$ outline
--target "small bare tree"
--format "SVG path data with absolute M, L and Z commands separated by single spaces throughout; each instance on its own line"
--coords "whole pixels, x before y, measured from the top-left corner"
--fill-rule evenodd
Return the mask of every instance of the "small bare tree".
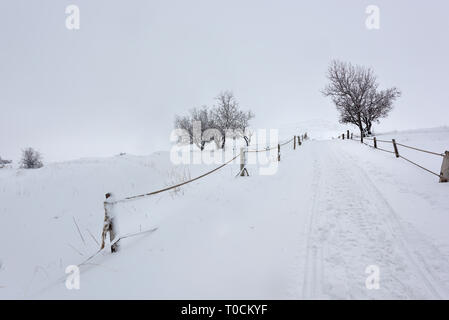
M 207 130 L 215 128 L 215 121 L 212 113 L 207 106 L 203 106 L 202 108 L 198 109 L 194 108 L 191 112 L 191 116 L 193 123 L 193 129 L 194 133 L 193 137 L 193 141 L 201 150 L 205 150 L 204 149 L 206 142 L 210 142 L 211 139 L 204 134 Z
M 174 125 L 175 129 L 181 129 L 185 131 L 188 135 L 188 140 L 190 141 L 182 141 L 180 142 L 191 144 L 193 143 L 193 124 L 191 118 L 188 116 L 180 116 L 176 115 Z
M 249 137 L 247 131 L 249 126 L 249 122 L 255 115 L 250 111 L 246 112 L 240 111 L 238 103 L 232 92 L 226 91 L 219 94 L 216 98 L 217 104 L 213 112 L 214 116 L 214 123 L 222 135 L 221 148 L 224 148 L 226 141 L 226 137 L 231 131 L 233 134 L 233 138 L 242 137 L 244 138 L 247 144 L 249 144 Z
M 35 169 L 43 167 L 42 158 L 41 154 L 37 151 L 32 148 L 26 148 L 26 149 L 22 151 L 22 158 L 20 162 L 21 166 L 21 168 L 28 169 Z
M 255 115 L 250 111 L 245 112 L 239 109 L 239 106 L 232 92 L 226 91 L 216 97 L 217 104 L 212 110 L 205 106 L 190 110 L 188 116 L 176 116 L 174 125 L 176 129 L 181 129 L 185 132 L 190 144 L 195 144 L 203 151 L 206 143 L 214 140 L 218 148 L 224 148 L 227 136 L 232 136 L 234 139 L 240 137 L 244 138 L 248 146 L 253 132 L 249 131 L 249 122 Z
M 237 120 L 237 126 L 236 124 L 237 129 L 245 141 L 247 146 L 249 146 L 253 133 L 249 128 L 249 121 L 254 118 L 254 114 L 250 111 L 246 112 L 240 111 Z
M 205 131 L 214 127 L 214 118 L 212 112 L 206 107 L 208 106 L 204 106 L 200 108 L 194 108 L 190 110 L 188 115 L 184 116 L 175 116 L 175 128 L 184 130 L 189 136 L 189 144 L 195 144 L 202 150 L 204 149 L 206 142 L 211 141 L 205 137 L 204 134 Z
M 334 60 L 329 66 L 327 76 L 329 83 L 323 91 L 323 95 L 331 98 L 340 114 L 340 122 L 354 124 L 359 128 L 362 139 L 366 131 L 370 133 L 372 129 L 372 122 L 378 122 L 380 118 L 386 117 L 391 110 L 393 103 L 401 94 L 399 90 L 395 88 L 388 89 L 382 91 L 378 90 L 379 85 L 377 81 L 377 77 L 374 73 L 372 69 L 361 66 L 354 66 L 350 63 L 346 63 Z

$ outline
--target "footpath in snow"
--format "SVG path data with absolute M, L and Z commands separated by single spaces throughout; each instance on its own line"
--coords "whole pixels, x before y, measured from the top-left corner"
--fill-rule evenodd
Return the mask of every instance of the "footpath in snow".
M 64 270 L 67 265 L 80 263 L 98 248 L 87 231 L 98 238 L 102 221 L 101 196 L 113 187 L 124 195 L 139 191 L 152 191 L 162 179 L 155 168 L 132 159 L 90 164 L 71 165 L 73 172 L 63 165 L 46 171 L 16 174 L 3 172 L 1 176 L 0 215 L 0 298 L 40 298 L 89 299 L 93 298 L 200 299 L 390 299 L 449 298 L 449 184 L 439 184 L 435 177 L 388 154 L 371 149 L 354 141 L 329 140 L 318 141 L 310 140 L 294 151 L 290 146 L 283 149 L 281 162 L 276 176 L 258 176 L 256 166 L 249 166 L 250 178 L 236 178 L 237 166 L 226 167 L 215 174 L 181 188 L 181 190 L 127 203 L 117 208 L 123 219 L 132 221 L 137 230 L 156 227 L 157 231 L 121 241 L 121 250 L 116 256 L 106 252 L 97 256 L 81 268 L 81 290 L 66 290 Z M 380 289 L 368 290 L 365 284 L 368 274 L 364 272 L 368 266 L 377 266 L 380 271 Z M 86 177 L 95 172 L 87 181 L 79 181 L 75 194 L 72 183 L 65 179 L 81 172 Z M 48 185 L 59 182 L 59 198 Z M 85 239 L 81 239 L 72 221 L 74 216 Z M 83 202 L 72 209 L 70 200 Z M 127 166 L 127 175 L 115 171 Z M 192 177 L 203 170 L 192 169 Z M 63 198 L 69 192 L 74 198 Z M 151 183 L 146 182 L 149 175 L 153 178 Z

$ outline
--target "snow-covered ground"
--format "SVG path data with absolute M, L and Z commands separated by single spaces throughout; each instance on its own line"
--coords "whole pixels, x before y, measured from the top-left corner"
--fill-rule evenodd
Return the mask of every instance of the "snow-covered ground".
M 281 163 L 275 175 L 258 175 L 257 165 L 248 166 L 251 177 L 237 178 L 238 164 L 234 164 L 178 190 L 116 205 L 121 235 L 157 227 L 153 232 L 121 240 L 121 250 L 117 255 L 104 251 L 81 267 L 81 290 L 68 290 L 65 286 L 65 267 L 81 263 L 98 250 L 104 214 L 102 204 L 105 192 L 113 192 L 117 198 L 152 191 L 204 172 L 214 166 L 197 165 L 173 166 L 167 151 L 144 157 L 126 155 L 102 159 L 90 159 L 50 164 L 39 170 L 0 169 L 0 299 L 22 298 L 33 299 L 59 298 L 64 299 L 137 298 L 160 299 L 170 298 L 295 299 L 310 298 L 333 299 L 381 299 L 449 298 L 449 184 L 438 184 L 438 178 L 390 154 L 374 150 L 355 141 L 343 140 L 316 140 L 312 138 L 294 151 L 291 144 L 283 147 Z M 396 138 L 398 142 L 440 152 L 449 149 L 449 128 L 379 134 L 379 139 Z M 400 148 L 400 153 L 439 173 L 442 158 Z M 365 283 L 368 276 L 365 271 L 372 264 L 380 269 L 380 290 L 367 290 Z

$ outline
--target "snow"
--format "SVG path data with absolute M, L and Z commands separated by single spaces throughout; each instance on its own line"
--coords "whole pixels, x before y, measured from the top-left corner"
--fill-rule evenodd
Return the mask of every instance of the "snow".
M 341 136 L 341 134 L 346 132 L 349 128 L 345 125 L 339 123 L 324 119 L 308 119 L 310 120 L 297 121 L 286 125 L 280 126 L 281 135 L 284 135 L 285 133 L 298 135 L 302 133 L 307 132 L 308 136 L 312 137 L 319 140 L 328 139 L 334 137 Z
M 81 263 L 98 250 L 104 215 L 103 203 L 105 193 L 112 192 L 116 198 L 149 192 L 207 171 L 216 165 L 172 165 L 168 151 L 145 156 L 122 155 L 110 158 L 88 159 L 50 164 L 38 170 L 6 168 L 0 170 L 0 299 L 116 299 L 313 299 L 388 299 L 449 298 L 449 197 L 449 184 L 438 184 L 438 178 L 390 154 L 375 150 L 352 140 L 327 140 L 333 128 L 317 134 L 294 151 L 291 144 L 283 147 L 281 162 L 275 175 L 258 175 L 258 165 L 248 165 L 250 177 L 235 177 L 239 170 L 238 163 L 234 163 L 213 174 L 173 191 L 115 205 L 114 212 L 119 221 L 120 235 L 158 228 L 150 232 L 121 240 L 119 253 L 114 255 L 105 250 L 81 266 L 81 290 L 67 290 L 65 268 L 69 265 Z M 439 152 L 449 149 L 449 128 L 439 128 L 416 131 L 379 134 L 378 139 L 395 139 L 399 142 Z M 443 158 L 400 148 L 399 152 L 438 173 Z M 380 268 L 380 290 L 367 290 L 365 269 L 372 264 Z

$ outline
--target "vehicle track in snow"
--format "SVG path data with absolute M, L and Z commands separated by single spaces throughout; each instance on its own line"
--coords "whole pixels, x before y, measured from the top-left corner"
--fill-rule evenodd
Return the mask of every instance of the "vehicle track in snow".
M 318 260 L 322 252 L 313 239 L 314 229 L 314 221 L 318 213 L 316 209 L 319 201 L 319 194 L 322 187 L 321 174 L 320 159 L 315 158 L 313 164 L 313 168 L 312 197 L 309 210 L 310 213 L 307 219 L 305 235 L 306 234 L 305 262 L 302 295 L 304 299 L 310 299 L 317 295 L 317 286 L 319 281 L 317 277 L 321 276 L 320 270 L 317 270 L 321 265 Z
M 310 144 L 310 151 L 314 153 L 313 168 L 312 195 L 308 220 L 306 227 L 305 254 L 302 294 L 303 299 L 320 298 L 380 298 L 393 299 L 440 298 L 448 295 L 444 284 L 448 277 L 444 273 L 442 278 L 425 263 L 425 257 L 430 249 L 434 258 L 439 256 L 436 248 L 426 244 L 427 240 L 416 235 L 413 244 L 418 243 L 420 249 L 427 250 L 422 256 L 408 245 L 404 224 L 380 191 L 370 179 L 363 168 L 356 164 L 352 158 L 332 142 L 315 142 Z M 366 276 L 365 270 L 368 265 L 377 265 L 380 270 L 380 290 L 368 290 L 365 285 Z
M 380 191 L 372 181 L 366 171 L 358 164 L 345 152 L 341 152 L 341 156 L 347 161 L 351 161 L 358 172 L 365 186 L 365 190 L 376 197 L 378 201 L 376 204 L 380 211 L 385 212 L 384 216 L 390 230 L 407 257 L 410 264 L 426 286 L 431 298 L 447 298 L 449 295 L 448 284 L 449 286 L 449 272 L 443 266 L 449 266 L 449 261 L 445 255 L 439 251 L 437 247 L 424 235 L 410 225 L 406 224 L 400 217 Z M 438 260 L 436 269 L 425 260 L 434 261 Z

